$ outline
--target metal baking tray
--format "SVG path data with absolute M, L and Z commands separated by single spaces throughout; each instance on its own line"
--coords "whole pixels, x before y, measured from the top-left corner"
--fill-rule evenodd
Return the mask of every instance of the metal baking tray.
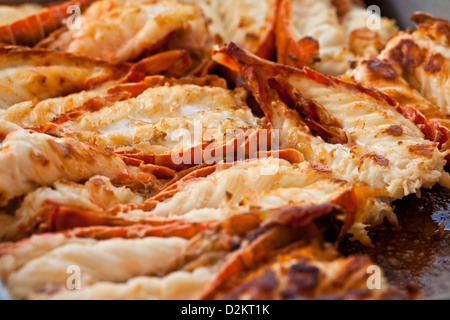
M 384 226 L 373 232 L 374 248 L 367 248 L 346 240 L 341 242 L 340 249 L 343 254 L 369 254 L 373 260 L 385 270 L 385 275 L 390 283 L 403 288 L 411 283 L 415 283 L 425 294 L 427 299 L 443 299 L 450 300 L 450 190 L 437 186 L 430 190 L 423 190 L 420 199 L 413 195 L 395 203 L 396 209 L 400 224 L 399 229 L 395 230 L 388 226 Z M 415 26 L 410 20 L 411 14 L 415 11 L 424 11 L 450 20 L 450 0 L 407 0 L 374 0 L 372 1 L 365 1 L 367 5 L 378 5 L 383 16 L 395 18 L 402 29 Z M 29 2 L 42 3 L 55 2 L 47 0 L 28 1 L 16 0 L 0 0 L 0 4 L 17 4 Z M 0 283 L 0 300 L 9 299 L 8 293 Z

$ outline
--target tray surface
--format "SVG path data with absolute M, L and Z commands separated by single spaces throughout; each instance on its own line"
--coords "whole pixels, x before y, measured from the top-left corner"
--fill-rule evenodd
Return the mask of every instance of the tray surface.
M 385 226 L 371 232 L 374 248 L 369 248 L 347 241 L 342 241 L 340 249 L 345 254 L 369 254 L 377 264 L 383 268 L 388 279 L 391 283 L 403 288 L 412 283 L 416 284 L 428 297 L 439 296 L 445 296 L 450 299 L 450 190 L 440 187 L 435 187 L 430 190 L 422 190 L 421 198 L 412 195 L 395 203 L 400 226 L 398 230 Z

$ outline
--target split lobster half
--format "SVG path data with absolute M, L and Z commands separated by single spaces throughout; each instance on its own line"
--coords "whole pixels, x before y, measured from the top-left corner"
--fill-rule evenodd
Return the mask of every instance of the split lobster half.
M 183 50 L 175 50 L 163 52 L 146 58 L 136 63 L 111 63 L 100 60 L 88 58 L 67 53 L 48 50 L 14 46 L 0 47 L 0 109 L 6 109 L 17 103 L 28 101 L 37 101 L 62 96 L 86 90 L 98 89 L 107 84 L 111 85 L 122 82 L 139 82 L 147 76 L 157 74 L 172 76 L 180 76 L 186 74 L 191 66 L 191 60 L 187 52 Z
M 349 61 L 353 61 L 358 57 L 366 57 L 375 55 L 381 50 L 391 34 L 397 30 L 394 21 L 381 17 L 379 29 L 373 31 L 366 26 L 370 18 L 363 1 L 348 0 L 281 0 L 277 21 L 276 42 L 278 62 L 284 64 L 300 68 L 304 66 L 310 67 L 324 74 L 337 76 L 345 73 L 349 67 Z
M 449 21 L 416 11 L 411 18 L 419 25 L 413 33 L 400 32 L 390 38 L 384 50 L 376 57 L 356 61 L 347 75 L 350 79 L 363 85 L 376 88 L 392 97 L 402 105 L 397 110 L 419 126 L 427 139 L 439 143 L 440 150 L 447 151 L 450 147 L 449 139 L 450 131 L 449 103 L 450 98 L 448 89 L 450 85 L 450 43 L 448 33 L 450 26 Z
M 52 6 L 40 12 L 28 16 L 10 24 L 0 26 L 0 44 L 11 45 L 33 46 L 59 28 L 62 27 L 66 20 L 68 18 L 75 12 L 69 9 L 73 6 L 77 6 L 81 12 L 96 0 L 73 0 L 58 5 Z

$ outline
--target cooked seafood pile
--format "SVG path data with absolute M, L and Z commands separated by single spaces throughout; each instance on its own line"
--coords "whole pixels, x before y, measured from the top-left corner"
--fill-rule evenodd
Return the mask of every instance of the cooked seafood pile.
M 389 285 L 381 273 L 376 290 L 370 284 L 374 262 L 367 256 L 341 256 L 336 244 L 345 237 L 371 247 L 369 231 L 384 223 L 398 224 L 392 202 L 438 184 L 450 188 L 450 177 L 445 169 L 450 156 L 450 22 L 424 13 L 415 13 L 416 31 L 398 31 L 394 21 L 380 17 L 379 29 L 369 30 L 367 9 L 356 0 L 80 0 L 43 6 L 0 7 L 0 16 L 16 17 L 10 20 L 1 19 L 0 36 L 0 278 L 13 299 L 414 299 L 423 297 L 415 287 L 399 288 Z M 77 5 L 82 15 L 73 17 L 72 6 Z M 79 272 L 76 279 L 71 272 L 75 266 Z

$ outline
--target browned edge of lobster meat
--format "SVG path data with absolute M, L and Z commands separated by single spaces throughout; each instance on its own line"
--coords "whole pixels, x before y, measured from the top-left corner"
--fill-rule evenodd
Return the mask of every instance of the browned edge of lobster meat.
M 310 37 L 306 37 L 295 41 L 293 31 L 291 30 L 292 8 L 292 0 L 281 0 L 276 29 L 276 38 L 277 58 L 279 63 L 281 64 L 293 66 L 299 68 L 306 66 L 319 60 L 319 45 L 318 41 Z
M 311 79 L 319 83 L 329 86 L 342 85 L 350 90 L 368 95 L 373 98 L 394 108 L 406 118 L 416 124 L 418 127 L 430 141 L 437 142 L 441 149 L 448 146 L 449 136 L 449 130 L 443 126 L 429 120 L 418 110 L 411 106 L 403 106 L 386 94 L 373 88 L 368 88 L 356 83 L 347 82 L 335 77 L 323 75 L 306 67 L 300 69 L 267 61 L 260 58 L 242 49 L 232 42 L 230 45 L 214 50 L 214 57 L 215 61 L 239 73 L 245 78 L 255 97 L 266 115 L 270 118 L 271 108 L 268 103 L 274 98 L 269 96 L 273 90 L 267 90 L 268 87 L 275 90 L 282 100 L 283 93 L 277 92 L 282 88 L 289 85 L 286 80 L 290 75 L 294 74 Z M 335 135 L 339 126 L 333 125 L 333 120 L 326 115 L 319 117 L 317 123 L 327 128 L 327 130 L 318 130 L 319 135 L 324 135 L 325 140 L 331 137 L 335 141 L 340 141 L 340 135 Z M 280 83 L 275 87 L 269 83 L 270 79 L 274 79 Z M 317 126 L 308 125 L 313 130 L 317 130 Z M 287 104 L 292 108 L 294 105 Z M 330 133 L 334 133 L 334 135 L 329 136 Z M 296 100 L 300 100 L 297 96 Z

